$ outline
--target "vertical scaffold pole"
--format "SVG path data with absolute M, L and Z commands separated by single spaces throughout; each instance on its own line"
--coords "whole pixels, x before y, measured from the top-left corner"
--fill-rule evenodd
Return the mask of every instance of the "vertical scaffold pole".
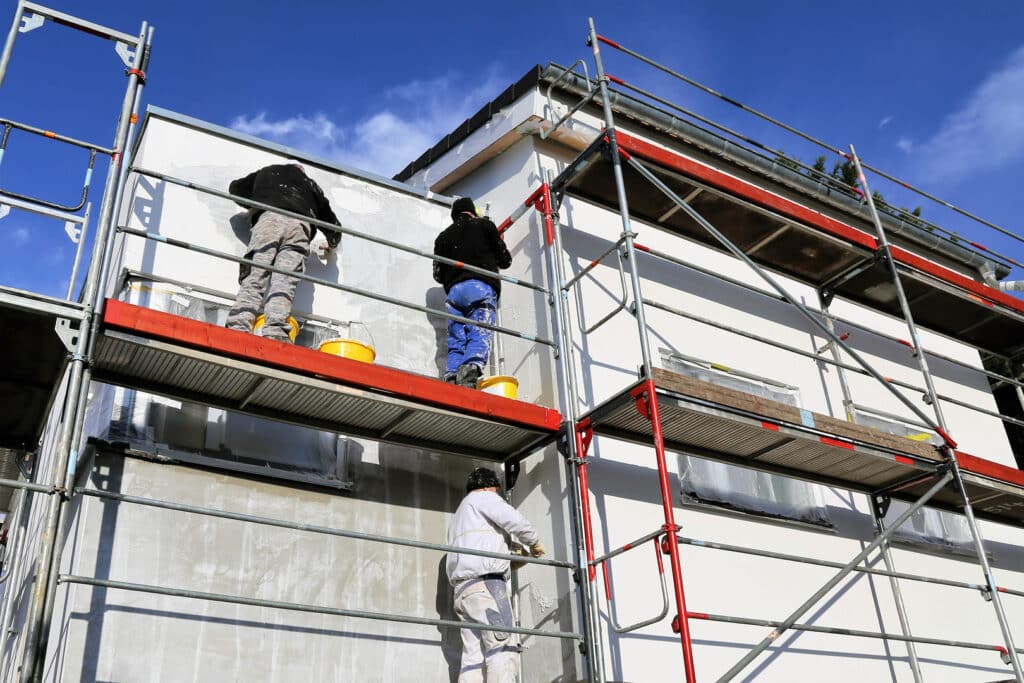
M 80 410 L 79 403 L 84 394 L 83 384 L 89 361 L 88 352 L 98 325 L 94 306 L 103 272 L 108 266 L 105 260 L 106 244 L 116 223 L 114 206 L 133 109 L 138 91 L 144 83 L 142 78 L 149 56 L 149 26 L 144 21 L 136 42 L 132 66 L 127 72 L 128 79 L 112 147 L 115 151 L 107 173 L 89 266 L 83 288 L 84 315 L 75 352 L 71 357 L 63 423 L 55 456 L 56 460 L 51 483 L 57 488 L 63 485 L 71 463 L 77 461 L 77 445 L 72 439 L 80 433 L 84 410 Z M 30 683 L 41 676 L 53 606 L 52 601 L 48 604 L 47 595 L 55 584 L 58 572 L 51 571 L 58 541 L 57 534 L 63 506 L 71 492 L 62 491 L 50 498 L 36 563 L 36 579 L 33 590 L 20 679 L 23 683 Z
M 842 360 L 838 347 L 831 339 L 827 344 L 833 359 L 843 398 L 844 411 L 849 422 L 855 422 L 855 413 L 853 397 L 844 368 L 839 364 Z M 909 621 L 898 579 L 890 575 L 889 581 L 902 633 L 907 638 L 912 637 Z M 915 643 L 908 638 L 905 642 L 912 674 L 916 683 L 922 683 L 923 679 L 921 672 Z M 836 335 L 834 320 L 830 313 L 828 299 L 819 292 L 819 302 L 825 324 L 832 333 Z M 888 542 L 884 542 L 878 546 L 887 571 L 891 574 L 895 572 L 895 564 L 892 559 Z M 879 514 L 873 499 L 871 509 L 876 534 L 882 534 L 885 530 L 883 516 Z
M 563 421 L 563 433 L 566 451 L 570 514 L 572 521 L 576 570 L 588 679 L 592 681 L 603 681 L 603 656 L 594 606 L 588 561 L 585 524 L 583 514 L 588 494 L 576 427 L 577 414 L 575 380 L 576 375 L 571 353 L 571 342 L 563 289 L 564 275 L 561 256 L 561 237 L 550 192 L 549 183 L 545 182 L 535 205 L 542 216 L 545 248 L 549 278 L 549 303 L 553 313 L 551 322 L 558 327 L 554 336 L 558 356 L 557 377 Z
M 898 579 L 890 574 L 889 580 L 898 617 L 903 635 L 908 638 L 905 642 L 912 674 L 916 683 L 922 683 L 923 679 L 915 643 L 908 639 L 913 637 L 910 629 L 909 620 Z M 896 571 L 895 564 L 890 555 L 890 548 L 887 540 L 878 545 L 887 572 L 893 575 Z M 876 535 L 883 535 L 886 529 L 883 517 L 876 512 L 874 504 L 872 504 L 872 514 Z
M 853 145 L 850 144 L 850 157 L 855 165 L 877 234 L 879 245 L 892 276 L 897 295 L 911 339 L 912 349 L 925 382 L 928 400 L 933 408 L 936 420 L 940 428 L 939 434 L 945 441 L 944 449 L 948 457 L 954 482 L 963 501 L 963 510 L 971 532 L 979 562 L 982 569 L 1007 652 L 1005 658 L 1013 670 L 1018 683 L 1024 683 L 1024 676 L 1014 642 L 1008 620 L 999 595 L 999 591 L 985 550 L 983 537 L 976 521 L 955 452 L 956 443 L 950 437 L 934 383 L 902 283 L 891 254 L 891 249 L 860 160 Z
M 642 375 L 648 381 L 640 387 L 645 392 L 646 414 L 651 422 L 664 515 L 664 530 L 671 540 L 677 535 L 678 529 L 674 519 L 674 499 L 670 486 L 655 385 L 651 378 L 653 367 L 635 248 L 615 127 L 608 91 L 608 79 L 604 69 L 594 21 L 589 18 L 589 43 L 594 55 L 604 117 L 605 128 L 616 187 L 617 197 L 623 232 L 623 246 L 630 269 L 630 276 L 634 300 L 634 314 L 637 323 L 642 357 Z M 668 547 L 677 610 L 676 623 L 683 651 L 686 682 L 692 683 L 696 681 L 691 639 L 683 585 L 679 547 L 677 543 L 669 542 Z
M 0 52 L 0 86 L 2 86 L 6 76 L 15 41 L 19 32 L 24 14 L 24 6 L 22 0 L 18 1 L 13 21 L 4 45 L 2 54 Z

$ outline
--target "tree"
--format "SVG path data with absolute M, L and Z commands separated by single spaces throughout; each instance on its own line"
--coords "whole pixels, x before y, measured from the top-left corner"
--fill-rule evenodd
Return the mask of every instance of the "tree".
M 872 191 L 872 197 L 877 209 L 882 210 L 887 210 L 890 206 L 886 201 L 883 195 L 877 190 Z
M 850 187 L 857 187 L 858 181 L 858 176 L 855 164 L 852 161 L 848 160 L 843 162 L 836 162 L 833 168 L 831 175 Z
M 800 167 L 799 159 L 793 158 L 786 156 L 784 152 L 780 151 L 776 156 L 775 161 L 780 165 L 794 171 L 798 171 Z
M 821 181 L 827 177 L 826 164 L 827 157 L 824 154 L 816 158 L 812 167 L 814 172 L 813 173 L 809 173 L 810 177 L 816 181 Z

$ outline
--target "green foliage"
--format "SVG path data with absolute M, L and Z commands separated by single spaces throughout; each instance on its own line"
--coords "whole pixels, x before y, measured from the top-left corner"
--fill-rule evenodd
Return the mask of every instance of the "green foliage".
M 822 155 L 816 158 L 812 167 L 816 173 L 810 175 L 816 180 L 819 180 L 827 175 L 826 164 L 827 159 L 825 155 Z
M 776 162 L 780 165 L 794 171 L 799 171 L 800 167 L 800 163 L 798 159 L 786 156 L 785 153 L 780 151 L 780 153 L 776 155 Z
M 841 162 L 837 161 L 834 166 L 831 175 L 847 185 L 853 187 L 857 187 L 858 183 L 858 176 L 855 164 L 849 160 Z

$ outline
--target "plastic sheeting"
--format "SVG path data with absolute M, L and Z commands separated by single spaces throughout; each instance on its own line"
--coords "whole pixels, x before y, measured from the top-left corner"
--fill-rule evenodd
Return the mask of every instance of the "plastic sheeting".
M 714 505 L 746 512 L 831 526 L 820 486 L 791 478 L 680 454 L 679 465 L 681 491 L 684 501 Z M 661 361 L 664 368 L 680 374 L 799 407 L 800 403 L 800 391 L 766 381 L 761 382 L 714 369 L 710 365 L 684 360 L 661 349 Z
M 336 487 L 347 487 L 351 484 L 348 472 L 351 451 L 359 446 L 347 438 L 333 433 L 306 428 L 124 388 L 97 384 L 92 387 L 92 412 L 87 418 L 87 434 L 112 442 L 122 442 L 135 449 L 174 459 L 237 470 L 306 481 Z M 131 280 L 124 288 L 119 298 L 127 302 L 222 326 L 226 319 L 229 302 L 164 283 Z M 320 323 L 303 327 L 297 342 L 315 344 L 330 335 L 337 336 L 340 327 Z

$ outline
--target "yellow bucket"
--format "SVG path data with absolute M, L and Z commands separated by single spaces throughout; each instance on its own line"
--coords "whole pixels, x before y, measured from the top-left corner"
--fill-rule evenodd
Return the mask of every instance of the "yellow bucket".
M 512 399 L 517 399 L 518 380 L 515 377 L 499 375 L 480 379 L 477 383 L 477 389 L 488 393 L 506 397 Z
M 326 353 L 362 362 L 373 363 L 375 359 L 375 350 L 373 347 L 351 339 L 335 338 L 326 340 L 320 344 L 319 350 Z
M 289 325 L 288 337 L 293 343 L 298 335 L 299 325 L 295 318 L 290 316 L 286 319 Z M 256 318 L 253 329 L 253 333 L 257 335 L 262 336 L 261 330 L 265 324 L 265 315 L 262 314 Z

